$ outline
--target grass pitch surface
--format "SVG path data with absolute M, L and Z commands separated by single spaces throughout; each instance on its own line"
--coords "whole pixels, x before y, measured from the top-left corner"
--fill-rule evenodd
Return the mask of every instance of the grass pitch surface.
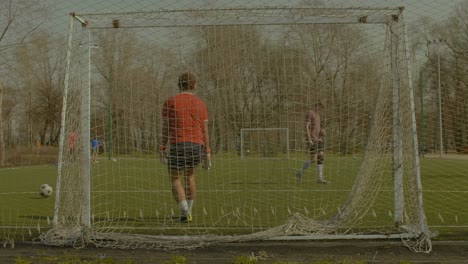
M 196 169 L 197 195 L 193 213 L 195 221 L 185 226 L 176 225 L 173 218 L 178 215 L 178 206 L 172 197 L 167 169 L 160 164 L 156 158 L 140 157 L 117 157 L 117 162 L 103 158 L 96 164 L 92 164 L 92 220 L 95 227 L 123 230 L 137 230 L 136 232 L 164 234 L 240 234 L 263 230 L 284 223 L 289 215 L 296 212 L 317 220 L 323 220 L 333 215 L 344 202 L 352 189 L 361 162 L 360 157 L 328 155 L 325 162 L 324 175 L 332 184 L 322 185 L 316 183 L 316 174 L 314 165 L 304 172 L 301 183 L 296 182 L 295 171 L 302 166 L 302 156 L 286 159 L 261 159 L 249 158 L 242 160 L 235 156 L 213 156 L 213 169 L 205 171 L 200 168 Z M 56 190 L 57 165 L 46 165 L 0 169 L 0 195 L 2 199 L 0 214 L 0 228 L 24 236 L 32 235 L 51 227 L 55 195 L 45 199 L 39 196 L 39 185 L 48 183 Z M 443 235 L 468 234 L 468 212 L 464 209 L 468 200 L 468 161 L 461 159 L 422 158 L 421 163 L 424 207 L 430 229 L 439 231 Z M 382 183 L 381 192 L 356 228 L 392 227 L 393 185 L 391 176 Z

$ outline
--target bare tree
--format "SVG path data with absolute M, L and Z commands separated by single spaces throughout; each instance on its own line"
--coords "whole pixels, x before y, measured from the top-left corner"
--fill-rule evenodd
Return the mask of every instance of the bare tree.
M 210 119 L 217 125 L 210 138 L 215 141 L 213 145 L 217 148 L 231 149 L 235 148 L 235 142 L 239 142 L 240 129 L 244 127 L 265 127 L 266 115 L 273 115 L 261 107 L 268 105 L 264 102 L 271 99 L 271 90 L 266 89 L 268 83 L 261 72 L 262 63 L 260 58 L 269 54 L 261 44 L 260 33 L 255 27 L 247 26 L 221 26 L 219 27 L 205 27 L 198 30 L 194 37 L 200 39 L 203 44 L 194 54 L 192 65 L 198 65 L 197 71 L 201 73 L 201 83 L 203 87 L 200 91 L 205 94 L 207 104 L 212 116 Z
M 28 122 L 28 133 L 39 135 L 42 144 L 56 144 L 58 140 L 60 124 L 61 100 L 62 93 L 61 89 L 64 77 L 64 47 L 62 39 L 55 39 L 51 37 L 46 33 L 43 32 L 38 34 L 33 35 L 28 43 L 17 48 L 16 51 L 18 82 L 21 86 L 22 102 L 25 116 Z M 24 76 L 30 77 L 24 80 Z
M 468 109 L 468 97 L 467 93 L 468 85 L 468 78 L 466 74 L 468 70 L 468 34 L 467 30 L 468 8 L 468 2 L 465 1 L 457 6 L 452 16 L 443 24 L 435 27 L 434 34 L 441 43 L 439 43 L 440 49 L 438 49 L 440 60 L 440 65 L 443 93 L 443 125 L 445 133 L 444 139 L 445 151 L 453 144 L 457 152 L 461 152 L 461 148 L 468 145 L 468 127 L 467 123 Z M 439 64 L 433 63 L 434 66 Z
M 303 73 L 302 77 L 306 86 L 301 88 L 296 94 L 303 94 L 302 98 L 297 98 L 305 105 L 311 105 L 318 100 L 328 106 L 322 114 L 327 130 L 327 138 L 336 138 L 338 152 L 343 153 L 349 152 L 348 145 L 355 144 L 347 139 L 354 138 L 356 125 L 364 120 L 357 114 L 359 105 L 367 105 L 366 97 L 360 96 L 367 89 L 369 72 L 368 66 L 378 59 L 360 51 L 359 47 L 365 42 L 364 33 L 358 28 L 348 25 L 307 25 L 300 27 L 293 27 L 289 32 L 288 39 L 297 45 L 304 59 L 300 65 Z
M 31 14 L 33 9 L 37 13 L 42 13 L 44 10 L 44 4 L 37 0 L 30 1 L 28 0 L 0 0 L 0 57 L 8 61 L 11 53 L 6 52 L 11 49 L 22 45 L 32 32 L 39 28 L 45 19 L 45 15 L 42 19 L 34 20 L 34 25 L 27 22 L 32 17 L 36 17 Z M 5 158 L 5 145 L 3 135 L 4 128 L 3 126 L 3 122 L 0 122 L 0 133 L 2 133 L 0 140 L 0 157 Z M 3 115 L 3 108 L 0 106 L 0 119 Z M 4 166 L 4 160 L 0 161 L 0 166 Z M 5 66 L 3 62 L 0 66 Z M 17 24 L 18 28 L 14 29 Z M 9 33 L 14 32 L 14 35 Z M 26 17 L 28 20 L 24 21 Z
M 34 20 L 34 24 L 30 24 L 29 22 L 24 23 L 24 19 L 34 17 L 31 12 L 42 13 L 46 12 L 46 5 L 37 0 L 0 0 L 0 17 L 3 17 L 0 20 L 0 54 L 8 49 L 16 47 L 24 43 L 28 36 L 40 27 L 45 20 L 45 18 Z M 20 35 L 16 33 L 8 39 L 8 34 L 18 21 L 22 21 L 23 26 L 27 25 L 23 28 L 16 31 L 21 31 Z
M 160 133 L 160 108 L 167 97 L 170 87 L 175 87 L 176 83 L 168 80 L 176 80 L 175 57 L 171 52 L 160 47 L 156 44 L 145 40 L 136 34 L 126 30 L 110 30 L 93 35 L 97 41 L 98 47 L 94 52 L 92 63 L 101 77 L 99 81 L 93 85 L 93 95 L 96 107 L 93 108 L 92 127 L 100 127 L 91 132 L 103 139 L 107 139 L 114 152 L 125 152 L 140 149 L 154 152 L 158 146 L 157 138 Z M 95 126 L 100 123 L 108 125 Z
M 3 109 L 3 87 L 1 83 L 0 84 L 0 167 L 3 167 L 5 163 L 5 148 L 3 130 L 3 115 L 1 109 Z
M 0 127 L 4 127 L 0 131 L 0 167 L 5 166 L 7 161 L 5 153 L 7 152 L 4 150 L 13 145 L 13 135 L 12 130 L 13 122 L 13 110 L 16 105 L 16 101 L 13 95 L 14 94 L 11 88 L 3 85 L 0 82 L 0 109 L 3 109 L 2 113 L 0 116 Z

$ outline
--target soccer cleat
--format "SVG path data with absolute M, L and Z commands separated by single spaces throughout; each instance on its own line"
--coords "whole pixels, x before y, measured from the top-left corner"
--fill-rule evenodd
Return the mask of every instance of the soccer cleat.
M 331 182 L 321 179 L 323 180 L 317 180 L 317 183 L 320 184 L 327 184 Z
M 192 221 L 192 215 L 190 214 L 185 215 L 187 216 L 180 216 L 178 220 L 179 223 L 187 223 Z
M 301 183 L 302 179 L 302 171 L 300 170 L 299 169 L 296 173 L 296 179 L 297 183 Z
M 187 216 L 181 216 L 180 218 L 179 216 L 178 222 L 181 223 L 188 223 L 188 219 Z

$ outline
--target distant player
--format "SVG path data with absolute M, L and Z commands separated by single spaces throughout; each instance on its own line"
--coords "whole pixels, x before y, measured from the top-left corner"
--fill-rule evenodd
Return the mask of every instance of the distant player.
M 97 157 L 99 149 L 99 141 L 95 135 L 91 140 L 91 145 L 92 157 L 92 161 L 93 163 L 97 163 Z
M 312 110 L 308 111 L 305 118 L 305 126 L 306 138 L 308 145 L 308 151 L 310 155 L 310 159 L 304 162 L 303 167 L 296 172 L 296 178 L 298 182 L 301 182 L 303 173 L 310 165 L 312 163 L 316 162 L 317 166 L 317 183 L 322 184 L 326 184 L 330 182 L 324 180 L 323 175 L 324 148 L 324 142 L 325 130 L 321 127 L 321 123 L 320 112 L 323 108 L 323 105 L 319 102 L 317 102 Z
M 203 161 L 203 167 L 207 169 L 211 166 L 209 141 L 208 132 L 208 116 L 207 109 L 204 102 L 194 95 L 196 84 L 195 76 L 190 73 L 184 73 L 179 76 L 178 85 L 180 93 L 167 99 L 163 105 L 162 114 L 163 125 L 162 128 L 162 142 L 160 148 L 160 161 L 165 164 L 166 160 L 165 157 L 166 143 L 170 142 L 169 155 L 167 162 L 172 184 L 172 192 L 174 197 L 180 208 L 180 216 L 179 221 L 183 223 L 192 221 L 192 209 L 195 198 L 196 190 L 194 168 Z M 185 190 L 180 178 L 181 174 L 185 176 Z
M 71 155 L 72 157 L 75 152 L 76 147 L 77 133 L 76 131 L 72 131 L 69 135 L 68 139 L 68 143 L 67 145 L 69 152 L 70 156 Z
M 35 154 L 39 154 L 40 152 L 41 146 L 41 142 L 40 138 L 37 138 L 35 142 Z

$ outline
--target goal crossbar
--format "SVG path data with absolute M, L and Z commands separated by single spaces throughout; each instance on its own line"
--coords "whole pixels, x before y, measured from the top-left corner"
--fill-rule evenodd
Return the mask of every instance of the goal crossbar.
M 111 13 L 120 19 L 111 19 L 110 14 L 78 14 L 72 13 L 71 15 L 83 25 L 91 29 L 119 28 L 176 27 L 252 25 L 278 25 L 301 24 L 384 24 L 392 20 L 398 19 L 403 9 L 402 7 L 373 9 L 367 8 L 356 8 L 352 9 L 338 8 L 293 8 L 280 7 L 276 8 L 268 8 L 250 9 L 244 8 L 222 9 L 202 9 L 180 10 L 162 10 L 154 12 L 145 12 Z

